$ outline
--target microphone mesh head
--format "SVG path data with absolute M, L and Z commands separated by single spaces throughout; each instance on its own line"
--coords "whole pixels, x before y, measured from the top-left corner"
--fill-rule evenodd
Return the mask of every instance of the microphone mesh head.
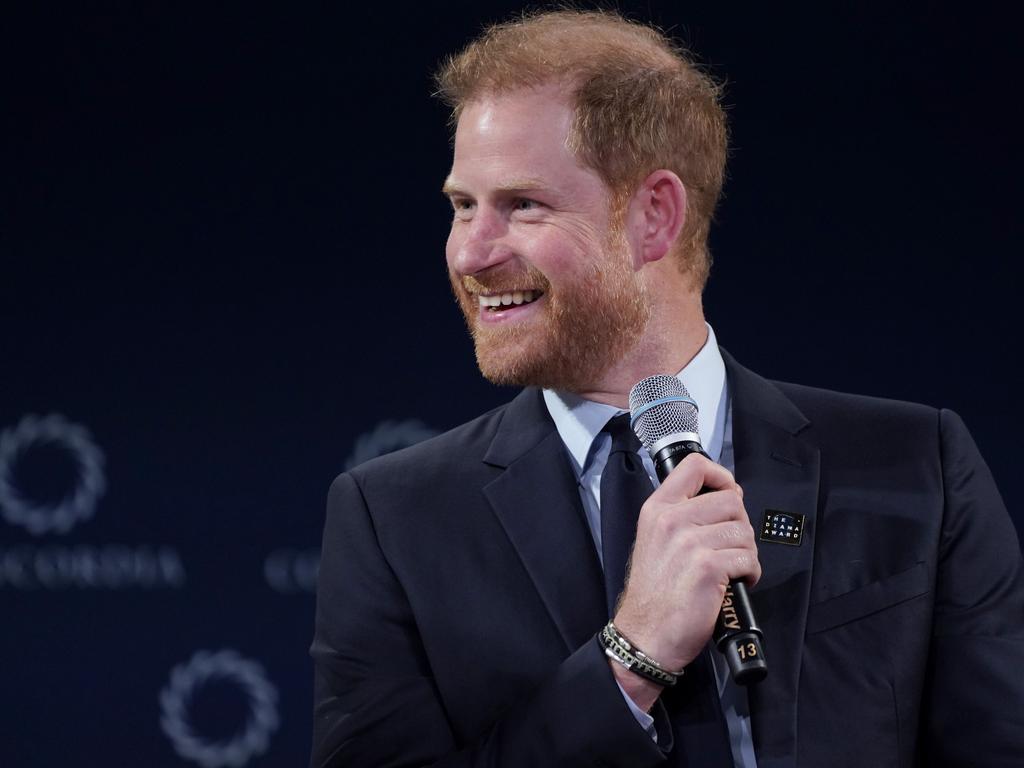
M 648 451 L 659 441 L 669 435 L 684 433 L 698 433 L 698 411 L 688 391 L 676 377 L 665 375 L 655 375 L 641 380 L 632 389 L 629 396 L 630 409 L 633 422 L 633 428 L 641 442 Z M 673 400 L 650 407 L 637 416 L 641 409 L 659 400 L 674 397 L 685 397 L 688 401 Z

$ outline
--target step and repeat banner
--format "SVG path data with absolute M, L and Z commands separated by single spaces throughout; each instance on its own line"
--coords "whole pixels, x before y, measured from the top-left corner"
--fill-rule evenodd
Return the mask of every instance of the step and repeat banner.
M 270 764 L 301 764 L 307 746 L 311 703 L 310 669 L 307 658 L 319 555 L 317 514 L 312 504 L 302 518 L 260 528 L 251 519 L 260 515 L 291 517 L 295 509 L 258 510 L 258 499 L 237 517 L 199 503 L 154 504 L 153 493 L 124 479 L 147 469 L 144 455 L 153 436 L 142 431 L 131 440 L 104 439 L 103 418 L 88 426 L 59 413 L 26 415 L 0 432 L 0 514 L 5 525 L 0 552 L 0 596 L 5 606 L 5 719 L 12 741 L 4 745 L 5 765 L 110 764 L 133 758 L 155 765 L 193 763 L 203 766 L 241 766 L 269 754 L 278 756 Z M 339 470 L 437 434 L 419 419 L 384 419 L 353 439 Z M 174 474 L 190 471 L 184 454 L 159 483 L 174 484 Z
M 54 6 L 24 8 L 5 22 L 4 169 L 0 183 L 0 761 L 3 766 L 301 766 L 308 761 L 312 714 L 311 639 L 325 493 L 334 475 L 373 457 L 422 441 L 512 397 L 481 380 L 444 269 L 444 244 L 451 210 L 439 191 L 450 161 L 446 110 L 432 99 L 430 74 L 442 57 L 521 5 L 495 2 L 306 9 L 186 11 L 161 3 L 92 11 Z M 733 148 L 726 191 L 711 244 L 716 258 L 705 307 L 721 344 L 744 364 L 768 377 L 953 408 L 963 416 L 992 467 L 1019 530 L 1024 522 L 1014 459 L 1022 407 L 1010 371 L 1019 329 L 1015 255 L 1021 252 L 1018 48 L 1006 24 L 980 10 L 766 8 L 742 14 L 713 3 L 620 3 L 623 11 L 675 31 L 726 84 Z

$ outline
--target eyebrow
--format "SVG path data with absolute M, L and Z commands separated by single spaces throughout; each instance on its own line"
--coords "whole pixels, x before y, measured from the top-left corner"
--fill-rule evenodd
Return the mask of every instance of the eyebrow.
M 539 179 L 530 177 L 510 179 L 498 185 L 494 190 L 500 192 L 516 192 L 531 191 L 548 188 L 550 185 Z M 442 187 L 442 193 L 448 196 L 459 195 L 468 195 L 460 184 L 455 180 L 448 176 Z

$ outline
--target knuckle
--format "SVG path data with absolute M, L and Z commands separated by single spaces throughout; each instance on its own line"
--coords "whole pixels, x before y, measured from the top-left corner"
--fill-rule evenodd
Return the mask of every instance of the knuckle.
M 728 492 L 716 492 L 713 497 L 715 513 L 716 517 L 719 522 L 739 522 L 745 515 L 742 504 L 736 495 Z
M 654 527 L 655 531 L 658 535 L 666 538 L 670 537 L 674 533 L 676 526 L 675 516 L 671 514 L 666 510 L 657 516 L 654 521 Z
M 690 530 L 683 532 L 678 538 L 676 546 L 681 557 L 684 558 L 684 564 L 687 562 L 694 562 L 701 557 L 702 551 L 698 537 L 694 531 Z
M 695 571 L 702 581 L 717 580 L 717 568 L 713 558 L 709 552 L 705 551 L 700 551 L 692 558 Z
M 684 458 L 683 463 L 688 463 L 692 466 L 699 466 L 701 462 L 706 462 L 707 460 L 704 456 L 699 453 L 690 453 Z
M 736 524 L 738 533 L 737 537 L 739 541 L 750 545 L 754 545 L 754 535 L 753 530 L 748 521 L 742 520 Z
M 737 575 L 745 575 L 752 572 L 752 558 L 746 554 L 738 554 L 733 559 L 733 567 Z
M 756 554 L 757 550 L 757 539 L 755 531 L 748 524 L 745 536 L 746 546 Z
M 736 556 L 736 567 L 741 570 L 743 574 L 756 575 L 760 576 L 761 567 L 755 551 L 748 553 L 743 553 Z
M 702 480 L 707 471 L 708 467 L 711 463 L 707 458 L 697 453 L 692 453 L 685 457 L 680 464 L 680 469 L 684 468 L 688 477 L 692 480 Z
M 738 543 L 743 541 L 744 533 L 742 528 L 739 524 L 733 523 L 723 526 L 720 535 L 721 543 L 728 545 Z
M 729 495 L 731 506 L 731 512 L 741 520 L 746 520 L 746 513 L 744 504 L 741 495 L 733 493 Z

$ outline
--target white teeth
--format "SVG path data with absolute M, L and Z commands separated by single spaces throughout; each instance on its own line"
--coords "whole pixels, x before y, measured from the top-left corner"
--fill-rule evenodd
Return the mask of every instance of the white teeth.
M 538 298 L 542 295 L 540 291 L 527 290 L 491 295 L 478 295 L 478 303 L 481 308 L 500 308 L 504 306 L 528 304 Z

